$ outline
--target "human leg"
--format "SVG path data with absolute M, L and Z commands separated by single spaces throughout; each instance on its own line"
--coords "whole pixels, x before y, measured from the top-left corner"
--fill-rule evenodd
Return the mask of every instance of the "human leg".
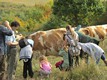
M 29 59 L 27 63 L 29 64 L 27 64 L 28 66 L 28 72 L 30 77 L 33 78 L 33 73 L 34 75 L 32 68 L 32 59 Z
M 107 61 L 105 56 L 104 53 L 103 53 L 101 57 L 101 58 L 107 67 Z
M 8 60 L 8 65 L 7 70 L 8 80 L 13 80 L 15 78 L 15 74 L 17 63 L 17 52 L 16 48 L 11 48 L 9 53 Z
M 69 65 L 71 68 L 72 64 L 73 60 L 72 62 L 70 51 L 68 49 L 68 53 Z
M 4 55 L 0 55 L 0 80 L 4 80 L 5 74 L 5 56 Z
M 24 62 L 23 60 L 23 78 L 25 78 L 26 80 L 27 76 L 27 69 L 28 65 L 27 67 L 27 62 Z

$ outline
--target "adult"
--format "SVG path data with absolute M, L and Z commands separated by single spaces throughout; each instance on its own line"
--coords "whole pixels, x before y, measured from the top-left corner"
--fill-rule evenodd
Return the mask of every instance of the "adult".
M 11 36 L 6 36 L 7 52 L 7 80 L 13 80 L 14 77 L 15 79 L 15 72 L 17 64 L 17 50 L 16 45 L 17 47 L 18 43 L 16 40 L 15 35 L 16 28 L 17 30 L 20 25 L 17 21 L 13 21 L 10 26 L 11 26 L 13 35 Z
M 77 43 L 79 40 L 78 38 L 78 34 L 72 29 L 70 25 L 69 25 L 67 26 L 66 27 L 66 31 L 67 31 L 65 35 L 64 34 L 65 38 L 64 41 L 64 45 L 66 45 L 67 46 L 68 44 L 68 52 L 69 62 L 69 66 L 73 66 L 73 59 L 70 59 L 72 58 L 70 57 L 75 55 L 76 56 L 80 54 L 80 49 L 81 49 Z
M 85 52 L 95 60 L 95 61 L 97 65 L 100 59 L 101 58 L 107 67 L 107 62 L 106 58 L 104 54 L 105 53 L 103 49 L 99 46 L 94 43 L 88 42 L 90 43 L 82 43 L 78 42 L 78 43 L 81 47 L 81 49 Z
M 11 27 L 10 27 L 8 22 L 5 22 L 6 26 L 7 24 L 7 29 L 5 26 L 1 25 L 0 26 L 0 80 L 4 80 L 5 74 L 5 67 L 6 69 L 5 62 L 5 50 L 6 52 L 5 48 L 6 44 L 5 43 L 5 37 L 6 35 L 11 36 L 12 34 L 12 32 Z

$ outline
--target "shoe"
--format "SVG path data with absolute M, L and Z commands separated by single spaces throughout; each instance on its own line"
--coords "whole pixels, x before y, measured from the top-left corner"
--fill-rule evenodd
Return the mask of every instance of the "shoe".
M 24 78 L 24 80 L 27 80 L 27 78 Z
M 107 60 L 104 60 L 105 65 L 107 66 Z
M 32 80 L 36 80 L 33 78 L 29 79 Z

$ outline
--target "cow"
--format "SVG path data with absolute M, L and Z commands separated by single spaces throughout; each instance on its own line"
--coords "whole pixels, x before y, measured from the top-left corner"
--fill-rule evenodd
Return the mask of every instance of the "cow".
M 79 32 L 84 33 L 82 34 L 88 35 L 95 38 L 100 41 L 102 41 L 106 38 L 107 32 L 107 24 L 103 25 L 90 26 L 83 28 L 80 29 Z
M 30 35 L 34 41 L 34 46 L 33 50 L 42 54 L 47 55 L 56 55 L 54 56 L 58 55 L 59 47 L 62 43 L 63 41 L 63 35 L 66 31 L 66 29 L 64 28 L 60 28 L 56 29 L 53 29 L 45 31 L 38 31 Z M 91 26 L 83 28 L 79 28 L 81 29 L 77 32 L 79 32 L 83 34 L 93 37 L 95 42 L 96 42 L 96 40 L 100 41 L 104 40 L 106 35 L 107 35 L 107 25 L 98 25 L 96 26 Z
M 59 46 L 61 46 L 63 39 L 63 35 L 66 31 L 66 29 L 65 28 L 61 28 L 59 29 L 54 29 L 46 31 L 39 31 L 34 33 L 30 35 L 34 41 L 34 46 L 33 50 L 38 52 L 38 50 L 41 54 L 48 55 L 59 55 L 57 54 L 59 50 Z

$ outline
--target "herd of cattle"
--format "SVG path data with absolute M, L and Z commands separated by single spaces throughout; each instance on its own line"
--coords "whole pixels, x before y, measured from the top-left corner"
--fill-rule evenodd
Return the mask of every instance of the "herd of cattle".
M 66 29 L 64 28 L 60 28 L 56 29 L 52 29 L 47 31 L 39 31 L 34 33 L 30 35 L 34 41 L 34 49 L 33 47 L 34 51 L 37 51 L 41 53 L 41 54 L 50 55 L 57 55 L 58 52 L 63 40 L 61 39 L 63 39 L 63 35 L 66 31 Z M 95 26 L 89 26 L 84 28 L 80 28 L 80 30 L 78 32 L 82 33 L 89 36 L 93 37 L 99 41 L 103 41 L 106 37 L 107 33 L 107 25 L 99 25 Z
M 58 55 L 58 52 L 63 41 L 63 35 L 66 31 L 66 29 L 64 28 L 59 28 L 57 29 L 53 29 L 45 31 L 39 31 L 34 33 L 30 35 L 34 41 L 34 46 L 33 50 L 38 52 L 42 54 L 49 55 L 56 55 L 54 56 Z M 84 28 L 80 28 L 78 32 L 83 33 L 85 35 L 87 35 L 93 37 L 97 40 L 99 41 L 103 41 L 106 37 L 107 33 L 107 25 L 97 25 L 95 26 L 89 26 Z

